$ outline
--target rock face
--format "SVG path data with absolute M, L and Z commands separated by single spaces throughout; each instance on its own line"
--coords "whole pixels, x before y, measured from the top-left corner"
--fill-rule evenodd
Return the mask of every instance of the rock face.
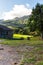
M 6 45 L 1 45 L 0 43 L 0 65 L 18 65 L 18 63 L 19 63 L 22 56 L 17 53 L 15 49 L 13 50 L 14 49 Z

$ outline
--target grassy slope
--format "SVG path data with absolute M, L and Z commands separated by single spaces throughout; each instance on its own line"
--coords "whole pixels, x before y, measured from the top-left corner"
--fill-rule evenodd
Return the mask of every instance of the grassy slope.
M 43 41 L 39 39 L 41 38 L 38 37 L 34 37 L 29 40 L 13 40 L 1 39 L 0 40 L 4 40 L 1 42 L 0 43 L 2 44 L 6 44 L 12 46 L 19 46 L 20 47 L 22 45 L 28 45 L 34 47 L 33 49 L 29 49 L 31 50 L 27 52 L 28 51 L 22 52 L 19 50 L 18 53 L 20 53 L 24 54 L 24 58 L 21 64 L 19 65 L 43 65 Z
M 41 45 L 42 44 L 43 46 L 43 40 L 40 40 L 39 37 L 34 37 L 29 40 L 12 40 L 4 39 L 0 39 L 1 40 L 3 41 L 0 41 L 1 44 L 5 44 L 13 46 L 18 46 L 23 44 L 30 45 Z

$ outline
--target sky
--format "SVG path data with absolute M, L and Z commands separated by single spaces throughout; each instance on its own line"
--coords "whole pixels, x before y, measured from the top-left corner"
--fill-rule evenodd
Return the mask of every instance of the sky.
M 36 4 L 38 3 L 43 4 L 43 0 L 0 0 L 0 19 L 2 19 L 7 20 L 12 19 L 16 17 L 20 17 L 28 15 L 30 15 L 32 11 L 32 8 L 35 7 Z

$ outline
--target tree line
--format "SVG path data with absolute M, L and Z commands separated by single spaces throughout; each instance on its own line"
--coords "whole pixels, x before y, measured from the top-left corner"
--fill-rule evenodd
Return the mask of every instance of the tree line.
M 32 10 L 32 14 L 31 14 L 29 19 L 28 20 L 28 24 L 30 31 L 39 31 L 40 34 L 42 39 L 43 39 L 43 4 L 41 4 L 37 3 L 36 5 Z

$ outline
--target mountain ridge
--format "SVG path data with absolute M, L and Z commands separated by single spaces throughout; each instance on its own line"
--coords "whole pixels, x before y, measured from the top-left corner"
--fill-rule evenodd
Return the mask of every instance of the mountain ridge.
M 15 19 L 3 21 L 4 20 L 0 20 L 0 24 L 7 26 L 19 27 L 22 27 L 26 25 L 29 17 L 31 16 L 25 16 L 18 18 L 17 16 Z

